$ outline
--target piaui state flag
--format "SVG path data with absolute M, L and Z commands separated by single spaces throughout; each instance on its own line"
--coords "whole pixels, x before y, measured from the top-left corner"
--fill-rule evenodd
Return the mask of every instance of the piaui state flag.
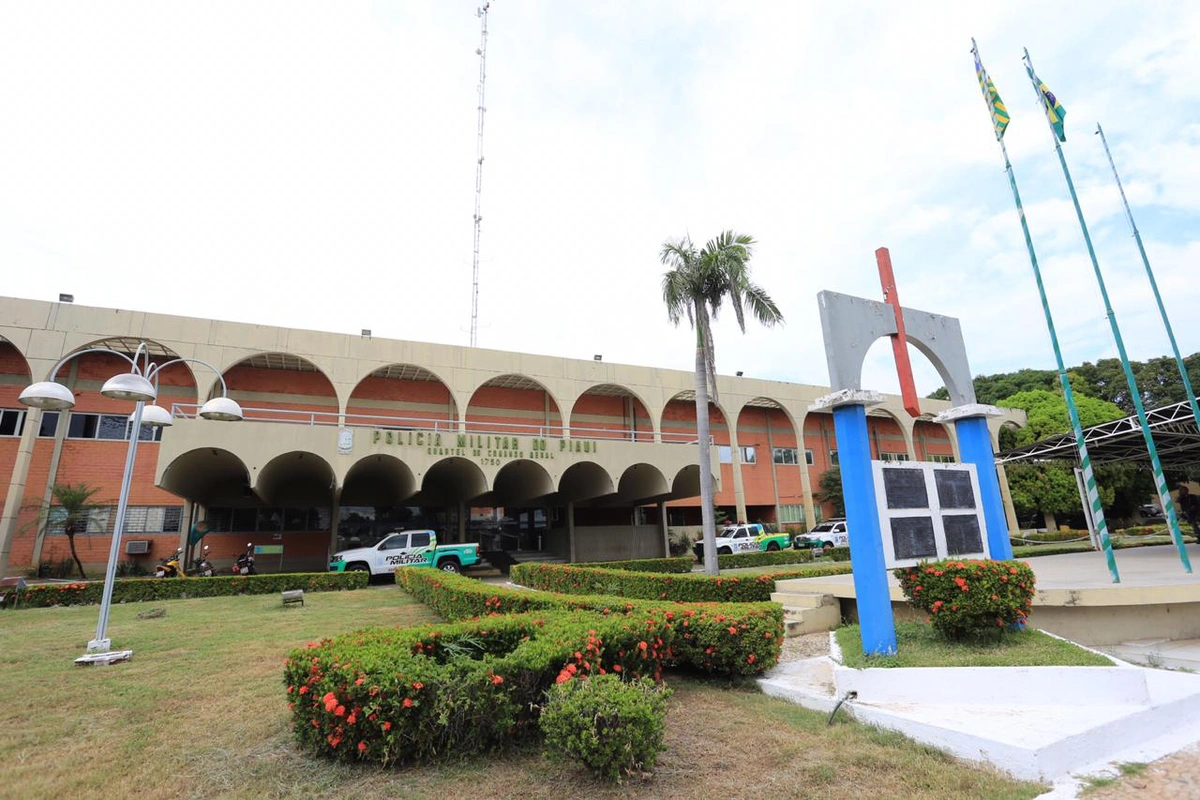
M 1008 112 L 995 87 L 983 66 L 976 51 L 975 54 L 975 67 L 981 90 L 991 112 L 997 139 L 1002 139 L 1010 119 Z
M 1027 71 L 1032 81 L 1036 85 L 1041 96 L 1043 106 L 1051 126 L 1060 142 L 1066 142 L 1064 123 L 1066 111 L 1056 97 L 1036 75 L 1031 66 L 1027 65 Z

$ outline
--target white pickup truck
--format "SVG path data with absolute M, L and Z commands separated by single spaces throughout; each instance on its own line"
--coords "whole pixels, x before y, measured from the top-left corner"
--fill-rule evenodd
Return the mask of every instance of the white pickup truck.
M 431 530 L 395 531 L 374 546 L 342 551 L 334 554 L 329 565 L 329 571 L 337 572 L 350 571 L 367 571 L 373 576 L 393 573 L 399 567 L 434 567 L 449 572 L 460 572 L 463 567 L 472 566 L 479 563 L 478 544 L 438 544 L 435 532 Z

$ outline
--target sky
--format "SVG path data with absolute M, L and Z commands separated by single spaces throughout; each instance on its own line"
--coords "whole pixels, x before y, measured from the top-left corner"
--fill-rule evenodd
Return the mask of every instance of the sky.
M 881 299 L 874 250 L 889 247 L 903 305 L 960 318 L 974 374 L 1055 365 L 1006 175 L 969 55 L 972 36 L 1012 118 L 1006 137 L 1067 364 L 1116 356 L 1109 325 L 1044 118 L 1021 64 L 1022 47 L 1067 110 L 1065 150 L 1130 358 L 1169 354 L 1169 345 L 1094 126 L 1103 124 L 1183 353 L 1200 350 L 1200 12 L 1195 3 L 778 3 L 495 0 L 488 18 L 478 344 L 488 348 L 681 369 L 693 366 L 693 335 L 669 323 L 661 300 L 661 244 L 688 234 L 700 244 L 727 228 L 755 236 L 752 277 L 771 294 L 786 318 L 783 327 L 738 329 L 730 313 L 715 328 L 719 373 L 828 385 L 816 296 L 822 289 Z M 47 300 L 72 292 L 76 303 L 256 323 L 460 345 L 469 343 L 480 31 L 475 2 L 129 2 L 0 3 L 0 277 L 0 295 Z M 865 388 L 898 390 L 889 344 L 880 339 L 866 356 Z M 923 395 L 942 385 L 931 365 L 913 351 L 917 388 Z

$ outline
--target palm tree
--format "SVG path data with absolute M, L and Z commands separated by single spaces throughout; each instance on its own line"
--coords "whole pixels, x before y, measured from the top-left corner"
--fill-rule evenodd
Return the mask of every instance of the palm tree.
M 783 316 L 767 292 L 750 280 L 749 263 L 755 241 L 751 236 L 726 230 L 697 250 L 688 236 L 663 243 L 660 259 L 669 268 L 662 279 L 662 294 L 670 321 L 677 326 L 685 316 L 696 333 L 695 366 L 695 395 L 701 490 L 701 507 L 706 574 L 718 575 L 715 542 L 714 506 L 710 443 L 709 402 L 717 403 L 715 352 L 711 325 L 726 302 L 732 307 L 740 329 L 745 333 L 745 313 L 747 309 L 761 324 L 769 327 L 783 321 Z
M 107 504 L 93 502 L 92 498 L 101 490 L 97 487 L 92 487 L 84 483 L 78 484 L 55 484 L 51 491 L 51 505 L 43 510 L 42 519 L 43 534 L 50 528 L 61 524 L 68 541 L 72 558 L 78 568 L 81 579 L 86 580 L 87 576 L 77 553 L 74 538 L 77 533 L 86 531 L 90 514 L 93 509 L 102 508 Z

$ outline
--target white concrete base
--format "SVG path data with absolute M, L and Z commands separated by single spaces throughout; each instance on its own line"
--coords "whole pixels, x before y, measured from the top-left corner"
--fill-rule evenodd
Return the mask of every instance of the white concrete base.
M 1017 778 L 1060 782 L 1062 791 L 1072 785 L 1071 775 L 1099 771 L 1118 760 L 1151 760 L 1200 740 L 1200 676 L 1122 665 L 1110 667 L 945 668 L 849 669 L 826 657 L 783 664 L 758 680 L 763 692 L 828 714 L 840 699 L 850 696 L 841 708 L 857 721 L 897 731 L 968 760 L 988 762 Z

